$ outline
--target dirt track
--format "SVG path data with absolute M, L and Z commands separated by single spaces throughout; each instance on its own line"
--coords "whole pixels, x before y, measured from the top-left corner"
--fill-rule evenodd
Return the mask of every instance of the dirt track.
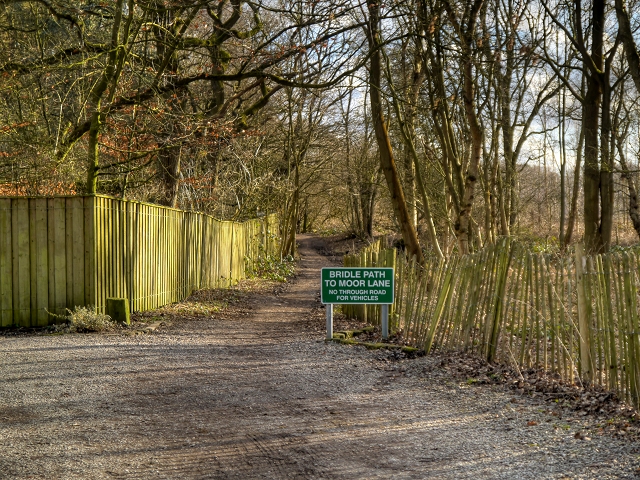
M 597 420 L 553 417 L 545 406 L 496 387 L 477 387 L 451 378 L 440 368 L 436 357 L 396 361 L 387 353 L 324 343 L 316 320 L 305 320 L 317 302 L 319 268 L 329 261 L 316 252 L 323 245 L 313 237 L 301 238 L 301 271 L 293 285 L 280 296 L 255 296 L 245 317 L 183 321 L 153 334 L 133 337 L 94 335 L 0 337 L 0 478 L 439 478 L 635 478 L 639 451 L 635 444 L 597 434 Z M 590 440 L 574 439 L 577 430 L 585 432 Z

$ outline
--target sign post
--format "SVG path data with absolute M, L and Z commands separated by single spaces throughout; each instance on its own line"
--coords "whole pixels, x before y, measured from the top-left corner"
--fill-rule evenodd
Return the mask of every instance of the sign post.
M 389 305 L 387 304 L 382 304 L 381 307 L 381 324 L 382 338 L 385 340 L 389 339 L 388 338 L 389 324 L 388 317 Z
M 332 339 L 333 337 L 333 304 L 327 304 L 326 307 L 326 321 L 327 335 L 327 339 Z
M 388 340 L 388 319 L 389 305 L 393 304 L 395 288 L 394 281 L 394 269 L 387 267 L 330 267 L 321 269 L 321 302 L 327 306 L 327 339 L 331 339 L 333 335 L 333 304 L 381 304 L 381 324 L 382 336 L 383 340 Z

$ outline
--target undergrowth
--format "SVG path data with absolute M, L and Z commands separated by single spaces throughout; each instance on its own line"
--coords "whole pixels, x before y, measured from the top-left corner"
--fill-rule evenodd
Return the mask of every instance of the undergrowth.
M 74 310 L 66 309 L 67 315 L 52 315 L 65 321 L 51 327 L 54 332 L 63 333 L 103 332 L 116 330 L 118 326 L 109 315 L 97 313 L 94 307 L 80 307 L 76 306 Z
M 262 278 L 280 282 L 286 282 L 295 272 L 295 261 L 293 257 L 289 255 L 281 259 L 279 256 L 262 252 L 257 259 L 247 262 L 247 278 Z

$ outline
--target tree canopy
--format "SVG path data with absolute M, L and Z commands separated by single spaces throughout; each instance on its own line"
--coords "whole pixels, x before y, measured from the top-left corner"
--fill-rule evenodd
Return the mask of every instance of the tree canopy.
M 631 241 L 640 224 L 636 184 L 639 158 L 637 105 L 640 86 L 639 3 L 620 0 L 400 0 L 387 3 L 310 0 L 119 0 L 108 2 L 56 0 L 0 1 L 0 134 L 0 192 L 5 195 L 106 194 L 207 211 L 222 218 L 246 218 L 266 212 L 279 212 L 283 227 L 283 253 L 293 251 L 296 231 L 339 228 L 365 238 L 380 232 L 398 232 L 410 254 L 445 256 L 472 251 L 507 235 L 563 248 L 581 237 L 592 251 L 606 251 L 617 242 Z

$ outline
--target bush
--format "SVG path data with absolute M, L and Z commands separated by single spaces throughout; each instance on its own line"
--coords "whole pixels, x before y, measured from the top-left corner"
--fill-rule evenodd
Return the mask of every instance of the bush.
M 111 317 L 107 315 L 95 312 L 95 307 L 80 307 L 76 306 L 74 311 L 67 309 L 67 315 L 54 315 L 54 316 L 65 320 L 65 323 L 54 327 L 54 331 L 67 333 L 98 332 L 111 331 L 117 329 L 118 325 L 112 321 Z
M 275 255 L 263 253 L 256 259 L 252 262 L 248 262 L 247 276 L 250 278 L 262 278 L 282 282 L 286 282 L 288 278 L 295 273 L 295 262 L 292 256 L 287 256 L 281 259 Z

